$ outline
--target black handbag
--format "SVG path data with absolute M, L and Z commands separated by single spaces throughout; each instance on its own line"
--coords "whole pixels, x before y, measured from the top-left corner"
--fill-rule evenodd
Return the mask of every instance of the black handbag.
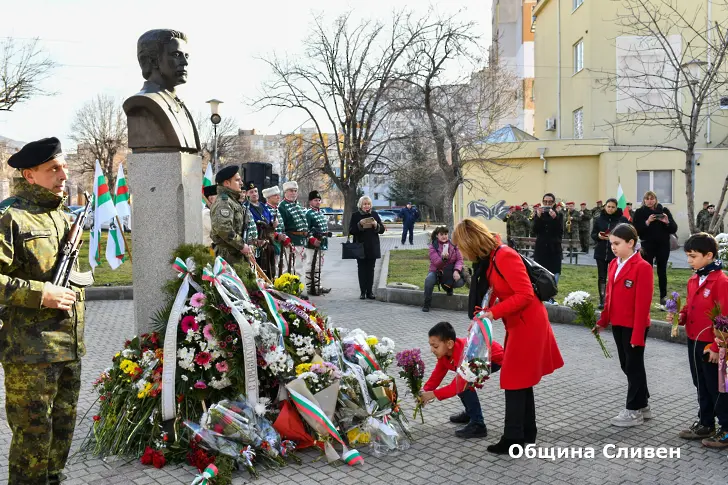
M 356 242 L 349 242 L 350 235 L 346 242 L 341 243 L 342 245 L 342 259 L 364 259 L 365 257 L 363 244 Z
M 442 286 L 448 291 L 452 290 L 455 284 L 454 275 L 455 267 L 454 263 L 446 265 L 442 270 L 438 271 L 437 275 L 438 279 L 438 285 Z

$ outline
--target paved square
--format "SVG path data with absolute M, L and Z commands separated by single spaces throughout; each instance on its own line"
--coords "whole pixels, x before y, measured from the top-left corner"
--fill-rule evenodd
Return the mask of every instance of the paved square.
M 562 459 L 556 460 L 498 457 L 486 453 L 485 447 L 498 440 L 502 431 L 504 400 L 496 375 L 479 393 L 490 434 L 487 439 L 464 441 L 454 437 L 455 426 L 448 422 L 448 416 L 462 408 L 459 399 L 433 404 L 425 409 L 426 424 L 412 423 L 415 439 L 409 451 L 376 459 L 364 449 L 365 465 L 354 468 L 328 465 L 325 461 L 313 462 L 318 453 L 302 452 L 303 464 L 272 471 L 261 470 L 257 484 L 432 484 L 447 483 L 602 484 L 607 483 L 726 484 L 728 452 L 703 449 L 698 442 L 681 441 L 676 434 L 692 422 L 697 411 L 696 393 L 691 383 L 685 346 L 648 339 L 646 361 L 654 418 L 638 428 L 622 429 L 609 426 L 609 421 L 624 405 L 627 384 L 616 359 L 606 360 L 589 332 L 580 327 L 555 324 L 554 329 L 566 365 L 535 388 L 540 447 L 595 447 L 595 459 Z M 330 296 L 316 298 L 314 302 L 330 315 L 335 326 L 360 327 L 368 332 L 393 337 L 399 349 L 422 347 L 429 373 L 435 362 L 427 347 L 427 330 L 438 321 L 449 320 L 461 335 L 469 325 L 465 314 L 438 310 L 423 314 L 419 308 L 358 300 L 355 262 L 341 260 L 336 242 L 326 262 L 325 285 L 334 287 Z M 84 377 L 74 451 L 89 430 L 95 402 L 91 384 L 133 331 L 133 306 L 131 301 L 105 301 L 88 303 L 87 341 L 89 352 L 83 361 Z M 92 484 L 190 484 L 194 475 L 189 465 L 167 466 L 161 470 L 119 460 L 104 461 L 76 456 L 66 471 L 70 478 L 63 485 Z M 680 459 L 606 459 L 601 452 L 605 444 L 633 447 L 681 447 Z M 0 485 L 7 485 L 7 452 L 11 436 L 5 419 L 4 390 L 0 390 Z M 246 473 L 236 473 L 235 484 L 250 483 Z M 502 342 L 504 332 L 501 323 L 495 323 L 496 338 Z M 610 333 L 605 333 L 609 351 L 617 355 Z M 383 250 L 399 243 L 395 237 L 383 241 Z M 405 409 L 413 410 L 411 398 L 405 397 Z M 422 247 L 422 236 L 414 247 Z

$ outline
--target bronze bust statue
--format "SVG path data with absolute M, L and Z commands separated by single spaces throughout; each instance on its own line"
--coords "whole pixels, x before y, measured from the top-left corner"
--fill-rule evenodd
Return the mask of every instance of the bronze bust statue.
M 128 145 L 134 151 L 180 151 L 195 153 L 200 151 L 199 137 L 192 117 L 188 109 L 175 93 L 175 86 L 186 83 L 187 76 L 188 55 L 186 51 L 187 38 L 182 32 L 165 29 L 147 31 L 139 39 L 137 45 L 137 56 L 145 82 L 140 92 L 130 97 L 124 102 L 123 107 L 128 119 Z

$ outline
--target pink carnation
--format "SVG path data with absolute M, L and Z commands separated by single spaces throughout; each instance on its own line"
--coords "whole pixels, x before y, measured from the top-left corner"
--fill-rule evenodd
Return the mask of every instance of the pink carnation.
M 196 293 L 192 296 L 190 301 L 190 305 L 195 308 L 200 308 L 204 305 L 206 301 L 206 297 L 203 293 L 197 292 L 199 293 Z
M 207 386 L 203 381 L 199 380 L 194 384 L 194 388 L 197 389 L 206 389 L 207 387 Z
M 203 336 L 204 336 L 206 340 L 210 341 L 214 340 L 214 336 L 212 332 L 212 326 L 211 324 L 207 324 L 203 329 Z
M 182 318 L 181 325 L 182 331 L 186 334 L 191 330 L 195 332 L 199 331 L 199 325 L 194 316 L 189 316 L 189 315 Z
M 216 368 L 218 372 L 223 373 L 228 372 L 229 368 L 227 361 L 221 361 L 223 362 L 219 362 L 216 364 Z

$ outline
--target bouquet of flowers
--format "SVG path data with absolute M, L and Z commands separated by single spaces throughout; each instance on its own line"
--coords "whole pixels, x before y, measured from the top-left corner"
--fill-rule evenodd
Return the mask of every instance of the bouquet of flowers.
M 469 385 L 477 387 L 482 387 L 482 383 L 489 377 L 490 371 L 490 364 L 492 337 L 492 323 L 484 315 L 485 311 L 481 310 L 474 316 L 468 331 L 468 335 L 464 349 L 462 358 L 457 370 L 458 377 L 464 381 L 463 390 Z
M 574 310 L 576 314 L 576 321 L 588 328 L 592 331 L 603 352 L 605 358 L 612 358 L 601 336 L 598 332 L 594 332 L 596 325 L 596 318 L 594 306 L 590 299 L 590 293 L 583 291 L 576 291 L 570 293 L 564 300 L 564 305 Z
M 304 284 L 300 280 L 298 276 L 289 273 L 285 273 L 275 279 L 274 284 L 274 288 L 279 291 L 295 296 L 299 296 L 302 292 L 304 288 Z
M 713 317 L 713 327 L 718 345 L 723 348 L 728 348 L 728 316 L 717 315 Z
M 463 379 L 477 388 L 481 388 L 486 380 L 488 380 L 490 373 L 490 365 L 486 360 L 479 358 L 473 358 L 464 363 L 458 368 L 458 373 Z
M 678 335 L 679 319 L 678 315 L 681 309 L 681 300 L 680 296 L 678 292 L 673 292 L 670 298 L 667 299 L 665 303 L 665 308 L 668 314 L 671 314 L 673 317 L 673 321 L 671 331 L 671 337 L 675 339 Z
M 394 350 L 395 348 L 395 344 L 393 340 L 387 337 L 383 337 L 380 339 L 374 336 L 368 336 L 366 340 L 367 344 L 372 351 L 373 355 L 379 364 L 382 370 L 386 372 L 387 369 L 394 360 L 395 356 Z
M 400 376 L 406 380 L 410 391 L 416 400 L 415 410 L 413 416 L 414 420 L 419 413 L 421 421 L 424 425 L 424 418 L 422 412 L 422 404 L 419 398 L 419 394 L 422 388 L 422 382 L 424 375 L 425 365 L 421 357 L 421 353 L 420 349 L 410 349 L 399 352 L 396 356 L 397 364 L 401 369 Z
M 321 362 L 319 363 L 303 363 L 296 366 L 296 372 L 297 376 L 305 381 L 308 389 L 315 394 L 327 388 L 342 377 L 341 371 L 334 365 L 328 362 Z

